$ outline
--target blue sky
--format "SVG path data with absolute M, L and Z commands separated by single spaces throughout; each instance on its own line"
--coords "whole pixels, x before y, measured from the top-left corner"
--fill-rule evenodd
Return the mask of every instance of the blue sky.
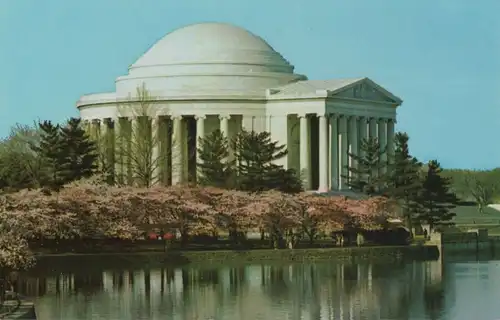
M 402 98 L 405 104 L 399 108 L 397 130 L 409 132 L 412 153 L 424 161 L 436 158 L 446 167 L 475 168 L 490 168 L 500 166 L 500 147 L 496 144 L 500 119 L 500 0 L 481 0 L 479 5 L 471 0 L 307 0 L 238 1 L 232 0 L 145 0 L 139 1 L 117 0 L 0 0 L 0 136 L 5 136 L 14 123 L 29 123 L 38 118 L 59 121 L 77 114 L 75 103 L 82 94 L 113 90 L 115 77 L 126 74 L 128 67 L 151 45 L 169 31 L 187 24 L 210 21 L 228 22 L 241 26 L 261 36 L 296 66 L 296 71 L 307 75 L 311 79 L 319 79 L 368 76 Z

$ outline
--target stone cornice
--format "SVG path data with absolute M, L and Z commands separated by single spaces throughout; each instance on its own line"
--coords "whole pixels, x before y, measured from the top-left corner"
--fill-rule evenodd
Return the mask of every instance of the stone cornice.
M 201 102 L 205 101 L 210 102 L 218 102 L 216 101 L 225 102 L 261 102 L 265 104 L 266 100 L 263 96 L 253 95 L 243 95 L 239 96 L 233 95 L 198 95 L 196 96 L 180 95 L 178 96 L 157 96 L 150 100 L 149 103 L 188 102 L 196 101 L 194 102 Z M 116 98 L 86 99 L 82 99 L 77 102 L 77 108 L 88 107 L 106 104 L 129 104 L 140 103 L 140 100 L 126 97 L 127 98 Z
M 166 74 L 150 75 L 140 75 L 136 76 L 130 75 L 120 76 L 116 78 L 115 82 L 130 80 L 140 80 L 156 78 L 162 78 L 169 77 L 167 78 L 186 77 L 246 77 L 269 78 L 289 78 L 297 80 L 305 80 L 308 78 L 304 75 L 290 73 L 264 72 L 250 72 L 232 73 L 212 72 L 210 73 L 190 73 L 172 74 L 164 75 Z
M 353 98 L 338 97 L 332 96 L 334 97 L 329 97 L 328 96 L 327 101 L 336 102 L 342 102 L 354 104 L 363 104 L 361 105 L 374 104 L 379 105 L 390 106 L 396 108 L 400 105 L 399 104 L 391 102 L 378 101 L 374 100 L 359 99 Z
M 303 101 L 312 100 L 316 101 L 321 100 L 325 100 L 326 98 L 325 96 L 316 94 L 317 93 L 313 93 L 311 94 L 291 95 L 286 95 L 268 96 L 266 100 L 269 103 L 284 101 Z
M 339 97 L 330 97 L 327 90 L 319 90 L 313 93 L 301 94 L 289 94 L 285 95 L 281 94 L 271 95 L 273 94 L 267 96 L 267 102 L 279 101 L 308 100 L 323 100 L 333 102 L 342 102 L 351 104 L 364 105 L 370 104 L 373 105 L 379 105 L 388 106 L 396 108 L 400 105 L 390 102 L 376 101 L 370 100 L 349 98 Z

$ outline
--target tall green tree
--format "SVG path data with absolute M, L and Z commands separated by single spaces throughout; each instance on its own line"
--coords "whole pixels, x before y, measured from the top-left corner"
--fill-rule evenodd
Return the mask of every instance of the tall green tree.
M 58 191 L 67 181 L 67 177 L 69 173 L 69 169 L 67 165 L 63 141 L 60 132 L 60 126 L 49 121 L 42 121 L 38 125 L 41 132 L 41 136 L 39 144 L 30 146 L 34 152 L 36 152 L 41 162 L 41 166 L 43 173 L 40 183 L 41 186 L 52 190 Z
M 39 144 L 40 133 L 37 125 L 34 126 L 17 124 L 11 128 L 9 135 L 0 141 L 0 189 L 7 191 L 16 191 L 25 188 L 33 188 L 39 186 L 41 171 L 39 160 L 37 154 L 29 146 Z
M 380 144 L 377 138 L 371 136 L 370 138 L 361 140 L 360 149 L 361 153 L 357 154 L 349 153 L 349 155 L 357 165 L 355 167 L 347 165 L 348 172 L 347 176 L 343 176 L 347 181 L 347 185 L 355 192 L 363 193 L 371 196 L 383 193 L 386 176 L 382 173 L 382 169 L 387 167 L 387 162 L 382 161 L 382 157 L 386 151 Z
M 418 198 L 422 188 L 422 182 L 420 177 L 421 163 L 414 157 L 410 154 L 408 142 L 409 138 L 407 134 L 403 132 L 399 132 L 395 134 L 395 147 L 394 154 L 388 166 L 387 187 L 385 194 L 399 202 L 401 207 L 402 214 L 410 231 L 412 229 L 413 223 L 418 206 Z
M 62 152 L 61 156 L 64 166 L 67 170 L 66 182 L 69 182 L 83 178 L 87 178 L 94 174 L 97 167 L 98 156 L 96 143 L 92 141 L 81 125 L 81 118 L 70 118 L 60 132 L 61 136 Z
M 457 198 L 455 194 L 449 190 L 451 182 L 449 178 L 442 176 L 442 168 L 437 160 L 432 160 L 427 165 L 426 172 L 423 178 L 422 188 L 419 197 L 420 210 L 416 219 L 421 222 L 428 223 L 431 230 L 432 230 L 439 225 L 453 225 L 452 220 L 455 215 L 451 210 L 456 207 Z
M 282 166 L 275 164 L 275 161 L 281 159 L 287 155 L 287 150 L 285 145 L 281 145 L 276 141 L 272 141 L 271 136 L 269 132 L 255 132 L 241 131 L 232 142 L 236 163 L 235 168 L 238 188 L 245 191 L 258 192 L 273 189 L 289 192 L 298 192 L 302 190 L 301 186 L 300 177 L 291 170 L 286 170 Z
M 229 161 L 229 141 L 219 129 L 217 129 L 201 140 L 199 147 L 197 149 L 199 160 L 202 160 L 197 164 L 198 172 L 198 184 L 212 186 L 222 188 L 227 188 L 232 186 L 233 171 L 234 161 Z

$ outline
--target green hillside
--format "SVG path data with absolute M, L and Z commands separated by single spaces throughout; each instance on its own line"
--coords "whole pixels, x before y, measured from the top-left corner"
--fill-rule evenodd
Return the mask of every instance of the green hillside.
M 487 206 L 482 213 L 479 212 L 477 206 L 473 203 L 468 203 L 470 204 L 458 206 L 452 211 L 456 213 L 454 220 L 457 227 L 462 230 L 465 231 L 469 229 L 483 228 L 487 229 L 490 235 L 500 235 L 500 211 L 494 209 Z
M 453 190 L 462 201 L 477 201 L 475 194 L 484 194 L 491 198 L 491 203 L 500 203 L 500 168 L 496 168 L 491 170 L 475 170 L 453 169 L 444 169 L 442 175 L 451 179 L 451 186 Z

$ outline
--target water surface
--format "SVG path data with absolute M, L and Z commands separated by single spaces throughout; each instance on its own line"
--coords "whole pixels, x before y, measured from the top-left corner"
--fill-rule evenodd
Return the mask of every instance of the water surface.
M 65 272 L 60 272 L 60 266 L 53 265 L 53 270 L 38 271 L 21 277 L 17 282 L 18 290 L 36 297 L 36 308 L 40 320 L 121 319 L 125 320 L 154 319 L 188 320 L 201 319 L 231 320 L 284 319 L 296 320 L 303 319 L 399 319 L 430 319 L 477 320 L 500 319 L 500 261 L 476 261 L 472 258 L 426 262 L 410 262 L 395 264 L 351 264 L 329 263 L 261 264 L 219 267 L 155 268 L 135 268 L 125 265 L 112 269 L 105 269 L 96 264 L 88 265 L 83 257 L 80 264 L 73 266 L 64 266 Z

